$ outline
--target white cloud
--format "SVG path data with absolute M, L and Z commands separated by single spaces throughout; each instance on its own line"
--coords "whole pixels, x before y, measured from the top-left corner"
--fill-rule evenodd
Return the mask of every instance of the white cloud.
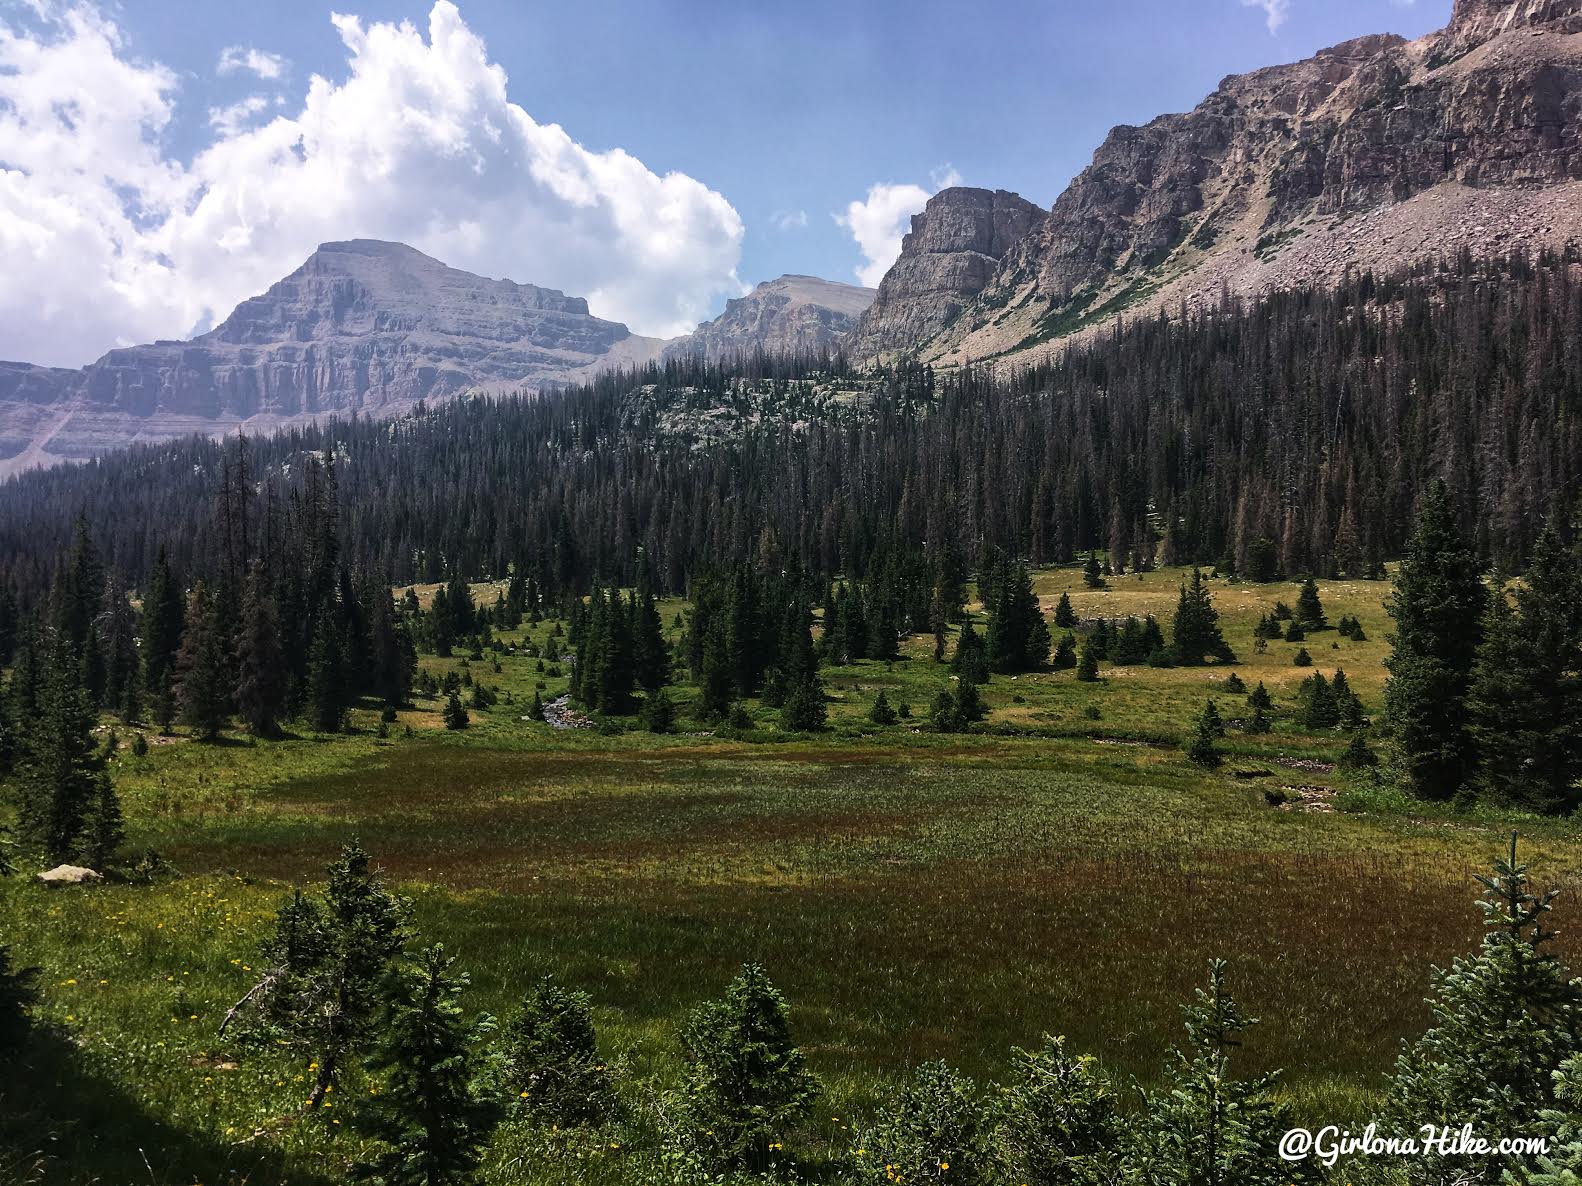
M 719 295 L 738 295 L 742 220 L 721 195 L 682 173 L 657 174 L 624 150 L 591 151 L 556 125 L 539 123 L 506 96 L 507 78 L 449 0 L 437 0 L 424 33 L 410 25 L 332 18 L 349 57 L 345 79 L 311 78 L 304 94 L 261 123 L 264 108 L 250 100 L 209 112 L 215 138 L 185 166 L 164 154 L 159 139 L 172 117 L 179 82 L 171 70 L 132 58 L 115 23 L 85 5 L 51 18 L 44 34 L 24 34 L 0 22 L 0 285 L 0 358 L 79 366 L 112 345 L 183 336 L 223 318 L 237 303 L 295 269 L 320 242 L 364 236 L 404 241 L 458 268 L 554 287 L 588 298 L 592 311 L 658 337 L 686 332 L 707 316 Z
M 1291 0 L 1241 0 L 1244 7 L 1260 8 L 1265 14 L 1266 24 L 1271 35 L 1275 35 L 1288 18 L 1290 10 Z M 1405 0 L 1408 4 L 1412 0 Z
M 268 109 L 271 104 L 270 98 L 260 94 L 253 94 L 235 103 L 221 107 L 209 109 L 208 116 L 209 125 L 219 131 L 222 136 L 232 137 L 251 124 L 256 116 Z M 283 101 L 277 96 L 274 102 L 277 106 Z
M 809 226 L 809 219 L 806 210 L 799 209 L 794 211 L 786 210 L 778 210 L 773 213 L 770 218 L 772 225 L 782 232 L 805 229 Z
M 909 229 L 911 216 L 920 212 L 934 192 L 960 184 L 960 175 L 948 168 L 931 173 L 932 190 L 913 184 L 877 183 L 869 188 L 866 199 L 849 203 L 844 213 L 834 215 L 835 221 L 850 233 L 864 257 L 864 263 L 854 270 L 863 286 L 876 287 L 900 253 L 903 237 Z
M 231 46 L 222 50 L 216 66 L 217 71 L 221 76 L 243 71 L 249 72 L 266 81 L 278 80 L 284 76 L 289 66 L 287 60 L 279 55 L 251 47 Z

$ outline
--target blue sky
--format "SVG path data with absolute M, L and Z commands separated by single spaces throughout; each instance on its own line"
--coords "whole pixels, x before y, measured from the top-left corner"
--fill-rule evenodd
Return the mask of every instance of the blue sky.
M 284 0 L 246 5 L 147 0 L 75 9 L 56 0 L 0 0 L 0 122 L 0 164 L 26 176 L 38 192 L 25 213 L 51 239 L 68 176 L 44 186 L 48 124 L 62 100 L 18 116 L 18 97 L 83 86 L 62 76 L 107 73 L 93 63 L 112 53 L 125 84 L 70 99 L 86 107 L 147 104 L 146 119 L 78 118 L 53 129 L 57 138 L 136 138 L 109 192 L 136 195 L 126 224 L 107 229 L 106 292 L 124 290 L 128 236 L 168 223 L 134 248 L 146 255 L 130 282 L 176 293 L 99 321 L 72 312 L 49 361 L 64 361 L 160 327 L 183 334 L 223 316 L 237 288 L 277 274 L 315 232 L 341 236 L 366 218 L 365 234 L 404 236 L 462 266 L 579 291 L 648 332 L 664 332 L 718 308 L 741 285 L 795 270 L 850 281 L 863 264 L 876 276 L 886 260 L 867 257 L 836 217 L 878 185 L 912 186 L 884 207 L 888 219 L 943 180 L 1011 189 L 1047 207 L 1113 125 L 1191 107 L 1225 75 L 1294 59 L 1349 37 L 1386 30 L 1414 36 L 1445 24 L 1451 0 L 1176 0 L 848 3 L 594 2 L 548 5 L 492 0 L 458 0 L 451 25 L 471 38 L 443 62 L 421 58 L 436 10 L 433 0 Z M 569 163 L 613 210 L 604 222 L 527 195 L 534 217 L 506 216 L 522 151 L 508 145 L 495 160 L 501 109 L 483 58 L 509 76 L 504 95 L 539 127 L 558 123 L 585 157 Z M 347 82 L 356 33 L 331 24 L 331 7 L 355 16 L 378 86 L 343 100 L 307 147 L 238 141 L 213 151 L 217 137 L 246 135 L 278 116 L 312 128 L 309 79 L 320 74 L 332 89 Z M 303 164 L 318 150 L 327 161 L 358 153 L 358 176 L 395 162 L 373 195 L 325 165 L 272 192 L 262 177 Z M 390 146 L 418 125 L 475 163 L 475 178 Z M 381 120 L 393 106 L 408 112 L 376 141 L 335 146 L 347 123 Z M 281 210 L 314 184 L 325 188 L 332 213 Z M 0 253 L 40 252 L 40 278 L 58 273 L 34 236 L 0 243 Z M 639 226 L 629 208 L 663 204 L 674 216 L 661 230 Z M 478 92 L 465 100 L 444 93 L 450 72 L 475 76 Z M 427 106 L 444 108 L 437 122 L 479 120 L 483 138 L 452 127 L 436 134 Z M 26 302 L 0 278 L 0 320 Z M 625 148 L 647 175 L 598 154 Z M 540 159 L 564 157 L 530 129 Z M 0 329 L 0 358 L 21 350 Z M 53 74 L 42 63 L 49 48 L 61 51 Z M 672 171 L 698 184 L 662 186 Z M 637 278 L 616 274 L 635 255 Z

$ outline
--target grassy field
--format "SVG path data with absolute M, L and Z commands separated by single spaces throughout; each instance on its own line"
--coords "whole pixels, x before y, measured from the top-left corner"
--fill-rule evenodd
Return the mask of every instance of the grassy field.
M 1477 941 L 1471 879 L 1517 825 L 1540 880 L 1574 891 L 1581 850 L 1571 824 L 1417 809 L 1379 782 L 1336 772 L 1343 735 L 1305 736 L 1285 717 L 1264 737 L 1230 733 L 1224 766 L 1206 772 L 1184 761 L 1179 745 L 1208 695 L 1230 720 L 1244 715 L 1245 698 L 1224 693 L 1225 669 L 1110 668 L 1092 685 L 1063 672 L 994 679 L 984 691 L 992 716 L 979 734 L 933 735 L 921 717 L 949 676 L 918 638 L 897 662 L 827 669 L 831 730 L 817 737 L 779 735 L 773 711 L 749 706 L 762 727 L 725 740 L 685 717 L 692 689 L 676 689 L 682 732 L 671 736 L 553 729 L 523 718 L 538 682 L 547 698 L 565 687 L 516 654 L 467 665 L 503 696 L 463 732 L 444 731 L 433 702 L 419 702 L 381 739 L 374 710 L 358 711 L 352 735 L 206 745 L 178 737 L 114 759 L 134 850 L 154 848 L 180 873 L 146 883 L 50 891 L 17 877 L 0 887 L 17 956 L 39 967 L 54 1047 L 40 1073 L 3 1087 L 0 1176 L 55 1182 L 333 1181 L 357 1144 L 337 1121 L 300 1118 L 307 1067 L 220 1038 L 218 1020 L 249 984 L 276 905 L 355 835 L 414 902 L 416 928 L 462 955 L 475 1007 L 504 1015 L 536 976 L 551 971 L 594 995 L 603 1044 L 634 1098 L 675 1078 L 677 1026 L 691 1005 L 722 990 L 743 960 L 761 960 L 790 1000 L 796 1032 L 829 1091 L 804 1142 L 813 1163 L 843 1147 L 847 1125 L 885 1073 L 937 1056 L 992 1080 L 1011 1046 L 1060 1032 L 1121 1075 L 1151 1080 L 1179 1033 L 1178 1011 L 1214 955 L 1228 958 L 1235 993 L 1259 1018 L 1243 1068 L 1285 1067 L 1285 1090 L 1302 1117 L 1319 1123 L 1365 1119 L 1402 1039 L 1423 1029 L 1428 971 Z M 508 1128 L 495 1143 L 490 1182 L 657 1180 L 621 1136 L 555 1145 Z M 1369 641 L 1316 632 L 1303 643 L 1326 675 L 1341 666 L 1371 713 L 1380 707 L 1388 584 L 1334 581 L 1321 586 L 1328 618 L 1359 617 Z M 1213 593 L 1248 687 L 1262 680 L 1287 711 L 1308 669 L 1293 667 L 1294 642 L 1254 651 L 1253 623 L 1279 599 L 1295 605 L 1297 586 L 1214 582 Z M 1047 611 L 1064 590 L 1082 617 L 1153 613 L 1167 626 L 1181 572 L 1116 577 L 1107 591 L 1084 591 L 1077 570 L 1036 575 Z M 880 689 L 916 714 L 895 727 L 869 726 L 865 714 Z M 1563 932 L 1577 918 L 1574 892 L 1556 910 Z M 550 622 L 509 637 L 546 641 Z M 436 675 L 462 662 L 424 657 Z M 367 1090 L 354 1073 L 342 1092 Z

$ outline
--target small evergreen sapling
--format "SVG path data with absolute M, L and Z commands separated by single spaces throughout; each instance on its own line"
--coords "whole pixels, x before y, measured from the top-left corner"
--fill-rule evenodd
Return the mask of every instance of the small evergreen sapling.
M 470 717 L 466 709 L 463 705 L 456 691 L 452 691 L 449 695 L 442 717 L 446 730 L 459 730 L 467 728 L 470 722 Z
M 1387 1101 L 1387 1117 L 1411 1134 L 1427 1119 L 1454 1127 L 1471 1123 L 1474 1133 L 1508 1137 L 1548 1135 L 1540 1114 L 1555 1107 L 1556 1071 L 1582 1051 L 1582 987 L 1551 948 L 1555 933 L 1543 925 L 1558 891 L 1534 892 L 1527 866 L 1517 859 L 1517 838 L 1513 832 L 1508 853 L 1495 861 L 1492 876 L 1477 877 L 1487 894 L 1478 904 L 1485 916 L 1486 932 L 1478 953 L 1456 958 L 1448 969 L 1436 972 L 1429 1002 L 1435 1024 L 1398 1059 Z M 1429 1167 L 1435 1180 L 1491 1183 L 1499 1181 L 1502 1169 L 1515 1169 L 1508 1159 L 1436 1158 Z
M 1218 766 L 1222 759 L 1215 745 L 1215 739 L 1223 733 L 1223 725 L 1218 715 L 1217 709 L 1212 700 L 1207 702 L 1197 721 L 1193 738 L 1186 748 L 1186 753 L 1189 760 L 1198 765 L 1208 768 Z
M 370 1073 L 382 1079 L 381 1090 L 362 1101 L 355 1114 L 359 1127 L 381 1147 L 375 1157 L 354 1167 L 354 1177 L 391 1186 L 458 1186 L 471 1180 L 483 1145 L 496 1120 L 496 1110 L 474 1087 L 473 1049 L 492 1025 L 486 1017 L 469 1023 L 458 1001 L 469 980 L 452 970 L 455 961 L 437 944 L 422 952 L 414 966 L 395 970 L 387 979 L 373 1047 L 365 1062 Z
M 1231 1057 L 1256 1019 L 1245 1016 L 1225 986 L 1225 964 L 1217 959 L 1210 964 L 1208 988 L 1196 990 L 1194 1003 L 1182 1009 L 1188 1038 L 1186 1049 L 1178 1048 L 1161 1089 L 1144 1096 L 1144 1115 L 1131 1169 L 1138 1181 L 1154 1186 L 1189 1182 L 1206 1186 L 1280 1186 L 1318 1182 L 1321 1172 L 1312 1159 L 1288 1163 L 1279 1156 L 1280 1139 L 1290 1126 L 1287 1109 L 1275 1099 L 1276 1073 L 1242 1081 L 1231 1074 Z
M 881 689 L 868 714 L 868 718 L 871 723 L 883 726 L 892 725 L 896 723 L 898 719 L 895 710 L 890 704 L 885 691 Z
M 689 1065 L 684 1093 L 693 1136 L 717 1164 L 762 1169 L 770 1159 L 770 1147 L 807 1113 L 819 1089 L 790 1033 L 786 1003 L 761 966 L 748 963 L 732 983 L 723 998 L 700 1005 L 689 1016 L 680 1037 Z
M 543 1123 L 567 1127 L 596 1123 L 611 1113 L 615 1099 L 606 1065 L 598 1054 L 590 1000 L 586 994 L 567 990 L 546 976 L 527 994 L 519 1012 L 504 1025 L 501 1037 L 501 1080 L 509 1102 L 515 1109 Z
M 1042 1047 L 1036 1050 L 1013 1049 L 1010 1079 L 1000 1090 L 997 1151 L 1011 1181 L 1048 1186 L 1101 1186 L 1116 1181 L 1127 1131 L 1116 1096 L 1093 1056 L 1068 1054 L 1064 1038 L 1045 1036 Z

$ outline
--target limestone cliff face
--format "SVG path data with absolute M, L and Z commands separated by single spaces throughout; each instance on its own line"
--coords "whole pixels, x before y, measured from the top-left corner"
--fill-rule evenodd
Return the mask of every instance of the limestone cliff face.
M 1224 288 L 1247 293 L 1333 278 L 1350 266 L 1391 266 L 1453 247 L 1485 252 L 1558 243 L 1582 235 L 1575 207 L 1582 176 L 1582 0 L 1459 0 L 1448 28 L 1414 42 L 1381 33 L 1329 48 L 1304 61 L 1228 78 L 1193 111 L 1113 130 L 1083 172 L 1005 255 L 980 294 L 924 352 L 937 361 L 1026 353 L 1124 314 L 1211 298 Z M 1371 235 L 1358 239 L 1355 221 L 1364 217 Z
M 0 472 L 55 459 L 85 457 L 134 440 L 161 440 L 196 432 L 263 431 L 327 414 L 393 415 L 430 400 L 470 391 L 535 390 L 579 379 L 606 365 L 647 361 L 657 355 L 662 342 L 632 335 L 624 325 L 591 317 L 585 300 L 552 290 L 459 272 L 401 243 L 360 240 L 322 245 L 301 267 L 260 296 L 244 301 L 222 325 L 188 342 L 164 342 L 113 350 L 80 372 L 0 363 Z
M 910 233 L 904 238 L 900 255 L 881 283 L 874 300 L 858 325 L 847 348 L 853 357 L 867 358 L 917 349 L 953 322 L 993 279 L 1005 254 L 1042 218 L 1043 210 L 1018 195 L 1004 191 L 953 186 L 932 196 L 921 213 L 912 217 Z
M 788 275 L 759 284 L 749 295 L 729 301 L 720 317 L 700 325 L 694 333 L 670 342 L 665 349 L 665 358 L 700 356 L 716 363 L 762 350 L 766 354 L 802 354 L 831 350 L 839 345 L 874 299 L 874 290 L 801 275 Z

